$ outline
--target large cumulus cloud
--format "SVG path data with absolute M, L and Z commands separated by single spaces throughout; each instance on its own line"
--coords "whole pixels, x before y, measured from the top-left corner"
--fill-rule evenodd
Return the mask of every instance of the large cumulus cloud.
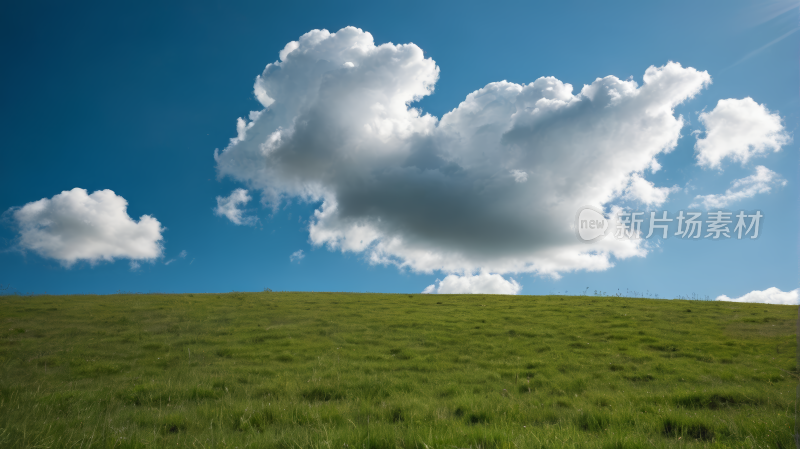
M 142 215 L 137 223 L 127 213 L 127 201 L 110 190 L 100 190 L 89 194 L 85 189 L 75 188 L 48 198 L 44 198 L 9 211 L 19 230 L 19 247 L 24 250 L 30 250 L 44 257 L 57 260 L 68 267 L 81 260 L 93 263 L 121 258 L 130 260 L 133 268 L 139 267 L 138 261 L 147 261 L 161 257 L 163 252 L 162 239 L 163 228 L 157 219 L 149 215 Z
M 439 119 L 412 107 L 412 103 L 433 92 L 440 68 L 414 44 L 375 46 L 371 34 L 349 26 L 335 33 L 313 30 L 280 51 L 280 60 L 268 65 L 255 82 L 255 95 L 265 108 L 237 121 L 237 135 L 222 152 L 215 152 L 218 174 L 234 178 L 261 192 L 263 201 L 275 208 L 290 197 L 322 202 L 309 225 L 310 242 L 337 250 L 365 253 L 373 263 L 390 263 L 422 272 L 441 271 L 465 276 L 478 272 L 505 274 L 527 272 L 554 276 L 573 270 L 606 270 L 614 260 L 647 254 L 641 241 L 606 238 L 590 245 L 577 241 L 572 225 L 577 209 L 586 205 L 609 209 L 610 202 L 626 196 L 651 204 L 663 203 L 671 189 L 648 184 L 644 176 L 661 168 L 656 157 L 675 148 L 685 121 L 674 113 L 674 107 L 697 94 L 711 79 L 707 73 L 672 62 L 645 70 L 643 85 L 611 76 L 597 79 L 575 92 L 571 85 L 547 76 L 525 85 L 500 81 L 470 93 L 460 105 Z

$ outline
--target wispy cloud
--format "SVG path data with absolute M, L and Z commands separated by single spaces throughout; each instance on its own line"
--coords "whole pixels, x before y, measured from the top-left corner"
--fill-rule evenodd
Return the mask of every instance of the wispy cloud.
M 758 194 L 765 193 L 769 193 L 774 186 L 785 186 L 788 182 L 775 172 L 763 166 L 757 166 L 756 171 L 753 175 L 733 181 L 731 187 L 723 194 L 697 195 L 690 207 L 698 207 L 701 203 L 706 209 L 719 208 L 723 208 L 734 202 L 752 197 Z
M 182 250 L 177 257 L 169 260 L 165 262 L 165 265 L 168 265 L 174 262 L 178 259 L 182 259 L 186 258 L 187 254 L 187 252 L 186 250 Z
M 255 225 L 258 220 L 257 217 L 244 215 L 245 211 L 238 206 L 244 206 L 252 199 L 246 189 L 239 188 L 235 190 L 227 197 L 216 196 L 217 206 L 214 211 L 216 215 L 226 217 L 235 224 L 240 225 Z
M 305 256 L 303 249 L 296 251 L 290 255 L 290 262 L 297 262 L 299 263 Z
M 758 26 L 777 18 L 793 10 L 800 10 L 800 1 L 796 0 L 758 0 L 742 10 L 744 22 L 747 26 L 751 27 Z
M 800 30 L 800 26 L 797 26 L 779 37 L 773 40 L 759 48 L 747 54 L 733 64 L 725 68 L 721 72 L 726 71 L 744 62 L 760 53 L 775 44 L 781 41 L 790 36 L 799 30 Z
M 720 71 L 724 72 L 748 60 L 800 30 L 800 25 L 798 21 L 800 9 L 800 2 L 796 0 L 760 0 L 752 3 L 750 7 L 743 10 L 744 14 L 744 25 L 746 28 L 763 27 L 768 28 L 776 33 L 785 30 L 781 35 L 747 54 L 729 66 Z

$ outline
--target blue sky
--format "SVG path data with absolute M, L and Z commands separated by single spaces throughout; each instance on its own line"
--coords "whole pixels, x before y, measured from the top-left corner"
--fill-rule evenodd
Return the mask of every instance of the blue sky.
M 0 283 L 19 293 L 210 292 L 277 290 L 386 292 L 475 291 L 529 294 L 636 291 L 668 297 L 695 295 L 777 302 L 798 302 L 798 156 L 800 3 L 783 1 L 431 3 L 375 4 L 238 2 L 16 3 L 2 16 L 2 142 Z M 576 206 L 591 203 L 610 213 L 614 207 L 666 212 L 722 210 L 763 214 L 758 239 L 681 239 L 626 241 L 605 237 L 597 248 L 564 237 Z M 524 95 L 540 95 L 538 86 L 522 88 L 546 76 L 562 102 L 522 106 Z M 239 225 L 216 209 L 238 189 L 248 191 Z M 127 215 L 93 222 L 80 214 L 86 205 L 118 211 L 124 198 Z M 646 92 L 645 72 L 651 67 L 663 80 L 664 98 Z M 699 195 L 723 195 L 732 190 L 723 207 L 705 207 Z M 582 92 L 586 84 L 623 95 L 619 101 Z M 256 150 L 280 127 L 282 139 L 270 154 Z M 254 84 L 260 74 L 269 100 L 259 102 Z M 349 246 L 342 236 L 355 234 L 373 239 Z M 237 135 L 237 118 L 248 118 L 253 127 Z M 339 206 L 320 219 L 324 200 Z M 354 57 L 345 46 L 357 41 L 363 51 Z M 587 196 L 574 192 L 589 185 L 599 190 Z M 497 132 L 477 133 L 489 121 Z M 517 106 L 517 116 L 496 111 Z M 467 118 L 467 107 L 484 108 Z M 741 123 L 756 124 L 743 135 Z

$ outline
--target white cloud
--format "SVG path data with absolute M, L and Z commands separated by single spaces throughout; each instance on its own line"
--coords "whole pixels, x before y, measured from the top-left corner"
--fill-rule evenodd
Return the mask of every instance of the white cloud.
M 720 168 L 721 161 L 728 157 L 742 164 L 747 163 L 752 157 L 761 156 L 770 151 L 776 152 L 792 140 L 784 128 L 779 113 L 772 113 L 763 105 L 758 104 L 751 97 L 742 99 L 721 99 L 711 112 L 704 112 L 699 115 L 699 120 L 705 127 L 706 138 L 698 138 L 695 147 L 699 165 L 706 168 Z
M 305 256 L 304 252 L 302 249 L 296 251 L 290 255 L 290 262 L 297 262 L 299 263 Z
M 679 186 L 667 187 L 655 187 L 654 183 L 646 180 L 639 174 L 632 174 L 630 178 L 630 183 L 626 189 L 624 197 L 627 199 L 636 200 L 648 206 L 658 207 L 667 201 L 670 193 L 680 191 Z
M 182 250 L 177 257 L 169 260 L 165 262 L 165 265 L 168 265 L 174 262 L 178 259 L 181 259 L 186 258 L 187 254 L 187 252 L 186 250 Z
M 216 196 L 217 206 L 214 211 L 217 216 L 226 216 L 232 223 L 239 225 L 253 225 L 258 221 L 257 217 L 251 216 L 244 216 L 244 210 L 239 208 L 240 205 L 244 206 L 252 199 L 249 195 L 246 189 L 239 188 L 235 190 L 227 197 Z
M 127 201 L 110 190 L 95 191 L 90 196 L 85 189 L 76 188 L 56 195 L 50 199 L 46 198 L 9 210 L 20 231 L 18 246 L 24 250 L 30 250 L 42 256 L 60 261 L 64 266 L 69 267 L 78 261 L 84 260 L 93 264 L 99 261 L 112 261 L 116 259 L 131 259 L 131 269 L 136 270 L 141 265 L 136 261 L 150 261 L 162 256 L 162 234 L 164 230 L 158 220 L 149 215 L 142 215 L 137 223 L 127 213 Z
M 702 204 L 706 209 L 718 209 L 723 208 L 732 203 L 744 199 L 750 198 L 761 193 L 769 193 L 774 186 L 785 186 L 788 182 L 775 172 L 770 170 L 763 166 L 757 166 L 754 174 L 744 178 L 734 180 L 731 187 L 723 194 L 697 195 L 690 207 L 697 207 Z
M 523 183 L 526 182 L 528 177 L 526 172 L 521 170 L 511 170 L 510 173 L 514 178 L 515 182 L 519 183 Z
M 730 298 L 725 295 L 718 296 L 715 300 L 720 301 L 739 302 L 754 303 L 776 304 L 785 305 L 796 305 L 800 304 L 798 299 L 800 295 L 800 289 L 784 292 L 775 287 L 772 287 L 762 291 L 755 290 L 738 298 Z
M 585 204 L 607 209 L 641 173 L 658 168 L 657 157 L 674 149 L 685 121 L 674 113 L 674 107 L 694 96 L 711 81 L 708 74 L 673 62 L 645 70 L 643 85 L 609 76 L 595 80 L 575 94 L 572 86 L 547 76 L 525 85 L 500 81 L 470 93 L 462 103 L 439 119 L 409 105 L 432 92 L 440 70 L 415 44 L 376 46 L 370 34 L 351 27 L 332 33 L 315 29 L 281 51 L 281 60 L 268 65 L 256 80 L 255 94 L 268 109 L 252 112 L 247 120 L 238 120 L 237 135 L 221 153 L 214 152 L 219 176 L 229 176 L 261 191 L 264 202 L 274 208 L 293 198 L 322 203 L 309 224 L 310 242 L 336 250 L 364 253 L 372 263 L 391 264 L 423 272 L 442 271 L 452 273 L 510 273 L 527 272 L 553 276 L 573 270 L 604 270 L 614 265 L 611 260 L 646 255 L 642 241 L 607 239 L 589 245 L 578 241 L 571 227 L 576 211 Z M 667 194 L 653 185 L 647 201 L 658 202 Z
M 469 274 L 461 276 L 453 274 L 446 276 L 443 281 L 437 279 L 436 283 L 426 287 L 422 293 L 429 294 L 493 294 L 516 295 L 522 288 L 513 278 L 509 281 L 498 274 L 491 274 L 483 272 L 477 275 L 471 275 Z

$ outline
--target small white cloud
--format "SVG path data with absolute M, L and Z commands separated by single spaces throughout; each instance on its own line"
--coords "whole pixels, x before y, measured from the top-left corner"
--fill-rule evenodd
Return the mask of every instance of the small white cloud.
M 527 173 L 525 171 L 519 170 L 511 170 L 510 172 L 511 174 L 514 178 L 516 183 L 524 183 L 527 181 L 528 177 Z
M 130 267 L 131 271 L 137 271 L 139 270 L 141 266 L 140 263 L 134 260 L 131 260 L 130 263 Z
M 701 204 L 707 209 L 716 209 L 723 208 L 736 201 L 749 198 L 761 193 L 769 193 L 774 186 L 785 186 L 788 182 L 775 172 L 770 170 L 763 166 L 756 166 L 756 173 L 750 176 L 732 181 L 732 187 L 722 194 L 697 195 L 690 207 L 697 207 Z
M 763 105 L 758 104 L 750 97 L 742 99 L 721 99 L 712 111 L 699 114 L 699 119 L 706 129 L 706 137 L 697 139 L 695 146 L 699 165 L 706 168 L 719 168 L 722 160 L 728 157 L 742 164 L 747 163 L 750 158 L 763 155 L 770 151 L 776 152 L 792 140 L 784 128 L 779 113 L 772 113 Z
M 784 292 L 774 287 L 761 291 L 756 290 L 737 298 L 730 298 L 725 295 L 718 296 L 715 300 L 720 301 L 758 303 L 788 305 L 799 305 L 800 289 Z
M 513 279 L 507 280 L 498 274 L 491 274 L 483 272 L 477 275 L 467 275 L 461 276 L 453 274 L 446 276 L 444 280 L 437 280 L 437 283 L 430 285 L 424 289 L 423 294 L 493 294 L 516 295 L 523 288 Z
M 654 183 L 648 181 L 639 174 L 632 174 L 630 183 L 625 191 L 624 198 L 631 200 L 636 200 L 648 206 L 652 206 L 656 207 L 660 206 L 667 201 L 670 193 L 680 191 L 679 186 L 667 187 L 655 187 Z
M 23 250 L 31 250 L 42 256 L 60 261 L 64 266 L 69 267 L 78 261 L 85 260 L 93 264 L 101 260 L 130 259 L 132 269 L 137 269 L 140 261 L 149 261 L 163 256 L 162 235 L 164 230 L 158 220 L 149 215 L 142 215 L 137 223 L 127 213 L 127 201 L 110 190 L 95 191 L 90 196 L 85 189 L 75 188 L 70 191 L 64 191 L 50 199 L 46 198 L 9 210 L 20 233 L 18 245 Z
M 296 251 L 290 255 L 290 262 L 298 262 L 298 263 L 305 257 L 303 249 Z
M 235 190 L 227 197 L 216 196 L 217 206 L 214 211 L 217 216 L 226 216 L 232 223 L 239 225 L 253 225 L 258 221 L 257 217 L 251 216 L 244 216 L 244 210 L 239 208 L 240 205 L 244 206 L 252 199 L 249 195 L 246 189 L 239 188 Z
M 174 258 L 169 260 L 165 262 L 165 265 L 168 265 L 174 262 L 179 258 L 182 259 L 186 257 L 188 255 L 187 254 L 186 250 L 182 250 L 179 254 L 177 258 Z

